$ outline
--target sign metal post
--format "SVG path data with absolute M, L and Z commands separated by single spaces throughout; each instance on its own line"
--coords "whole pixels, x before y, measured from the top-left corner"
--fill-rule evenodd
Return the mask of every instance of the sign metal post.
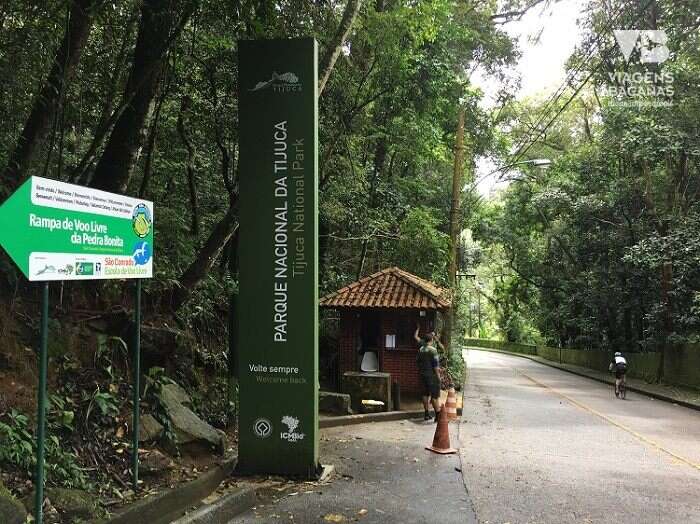
M 47 377 L 48 357 L 47 353 L 48 329 L 49 287 L 49 282 L 42 282 L 42 294 L 40 336 L 39 355 L 39 381 L 37 399 L 37 453 L 35 499 L 35 520 L 40 524 L 43 520 L 43 497 L 45 473 L 45 437 L 47 402 Z
M 132 445 L 132 466 L 133 488 L 135 493 L 138 489 L 139 457 L 138 459 L 139 441 L 140 403 L 140 377 L 141 373 L 140 366 L 140 355 L 141 297 L 141 279 L 137 279 L 135 289 L 134 329 L 135 329 L 134 340 L 133 371 L 133 412 Z
M 31 177 L 0 206 L 0 244 L 5 250 L 28 280 L 41 282 L 42 295 L 39 358 L 39 379 L 37 399 L 37 461 L 35 479 L 35 521 L 39 524 L 43 523 L 43 500 L 45 477 L 45 451 L 47 402 L 49 281 L 121 279 L 137 279 L 135 301 L 134 373 L 133 452 L 132 472 L 134 490 L 138 489 L 138 434 L 139 424 L 141 291 L 142 279 L 153 277 L 153 203 L 45 178 Z

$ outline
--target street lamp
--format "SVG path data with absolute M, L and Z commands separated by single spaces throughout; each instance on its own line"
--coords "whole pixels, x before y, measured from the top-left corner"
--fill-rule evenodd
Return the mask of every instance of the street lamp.
M 533 159 L 527 162 L 531 163 L 537 167 L 541 167 L 545 168 L 549 167 L 552 163 L 553 162 L 549 159 L 543 158 L 539 158 L 537 159 Z

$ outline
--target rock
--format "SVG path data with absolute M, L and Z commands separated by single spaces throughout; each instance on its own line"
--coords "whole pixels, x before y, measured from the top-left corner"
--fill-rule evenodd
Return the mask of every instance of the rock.
M 204 444 L 214 447 L 221 452 L 224 449 L 225 445 L 221 436 L 212 426 L 202 420 L 193 412 L 185 406 L 179 404 L 166 409 L 171 422 L 171 428 L 176 438 L 177 445 L 184 446 L 192 444 Z
M 47 488 L 46 493 L 54 507 L 58 510 L 65 520 L 72 522 L 78 519 L 90 519 L 94 517 L 97 510 L 95 499 L 89 493 L 79 490 L 59 488 Z
M 151 442 L 158 441 L 163 436 L 164 428 L 152 415 L 148 414 L 140 417 L 139 436 L 139 442 Z
M 98 510 L 94 497 L 85 491 L 80 490 L 51 487 L 46 487 L 44 491 L 44 512 L 46 517 L 45 521 L 47 524 L 54 521 L 50 516 L 53 512 L 61 516 L 61 519 L 56 521 L 70 522 L 72 523 L 80 520 L 84 520 L 88 521 L 96 517 Z M 25 505 L 28 509 L 33 510 L 35 496 L 35 492 L 33 489 L 30 494 L 23 499 Z
M 0 480 L 0 521 L 4 524 L 24 524 L 27 518 L 27 512 L 25 508 L 5 487 Z
M 192 403 L 191 398 L 184 389 L 176 383 L 172 383 L 163 385 L 158 396 L 163 404 L 167 406 L 169 405 L 180 404 L 191 407 Z
M 145 475 L 157 475 L 172 470 L 175 466 L 173 461 L 158 450 L 151 450 L 142 454 L 140 457 L 139 471 Z
M 184 390 L 176 384 L 169 384 L 163 387 L 159 396 L 162 406 L 170 421 L 171 430 L 176 440 L 173 444 L 190 447 L 203 446 L 216 448 L 219 453 L 223 453 L 225 449 L 225 440 L 220 433 L 210 425 L 198 417 L 186 404 L 191 403 L 190 398 Z
M 62 524 L 63 522 L 60 514 L 49 498 L 45 497 L 43 509 L 44 524 Z M 32 506 L 32 511 L 34 509 Z
M 351 400 L 350 395 L 341 393 L 319 391 L 319 412 L 330 413 L 341 415 L 348 415 L 353 414 L 351 407 Z

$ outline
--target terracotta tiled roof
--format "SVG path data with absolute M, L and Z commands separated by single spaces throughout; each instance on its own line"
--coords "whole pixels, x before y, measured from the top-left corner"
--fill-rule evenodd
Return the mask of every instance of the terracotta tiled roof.
M 445 291 L 434 284 L 396 267 L 392 267 L 365 277 L 324 297 L 319 301 L 322 307 L 336 308 L 351 307 L 410 308 L 431 309 L 444 309 L 450 307 L 450 301 Z

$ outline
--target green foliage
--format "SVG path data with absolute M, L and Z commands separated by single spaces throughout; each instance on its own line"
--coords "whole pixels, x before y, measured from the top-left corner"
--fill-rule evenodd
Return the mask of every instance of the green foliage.
M 213 426 L 222 429 L 230 428 L 236 421 L 237 410 L 238 388 L 237 384 L 233 384 L 224 376 L 218 376 L 214 380 L 195 391 L 192 396 L 193 406 L 196 412 L 207 422 Z
M 443 366 L 444 372 L 444 381 L 447 382 L 448 387 L 454 387 L 459 390 L 463 387 L 466 377 L 466 365 L 461 352 L 461 345 L 456 344 L 455 349 L 447 359 Z
M 91 413 L 96 409 L 99 410 L 99 414 L 103 417 L 112 417 L 119 412 L 119 407 L 117 398 L 111 392 L 101 392 L 99 386 L 93 393 L 89 402 L 85 417 L 85 424 L 87 425 L 89 421 Z
M 445 283 L 445 269 L 447 265 L 449 252 L 449 236 L 438 229 L 440 221 L 430 209 L 425 207 L 418 207 L 409 211 L 400 225 L 400 238 L 397 244 L 394 256 L 396 260 L 400 260 L 402 268 L 413 273 L 438 282 Z
M 694 16 L 684 4 L 658 2 L 657 23 L 669 28 L 672 57 L 658 69 L 674 75 L 674 94 L 667 105 L 623 105 L 619 99 L 604 96 L 600 84 L 607 82 L 607 70 L 634 72 L 645 66 L 624 62 L 620 56 L 604 57 L 611 62 L 595 77 L 596 91 L 584 92 L 529 151 L 528 158 L 549 158 L 555 161 L 546 173 L 524 166 L 516 180 L 499 197 L 499 202 L 484 204 L 473 223 L 477 238 L 500 258 L 500 276 L 494 275 L 489 284 L 499 328 L 505 340 L 530 341 L 535 326 L 546 344 L 586 348 L 638 350 L 656 350 L 668 344 L 697 341 L 700 331 L 697 303 L 700 286 L 698 237 L 700 186 L 700 163 L 697 91 L 700 74 L 697 31 L 686 31 L 693 26 Z M 542 110 L 541 100 L 531 100 L 512 105 L 506 113 L 512 140 L 530 131 L 533 117 Z M 586 24 L 592 41 L 605 32 L 611 6 L 599 6 L 590 12 Z M 631 16 L 638 7 L 635 3 L 618 2 L 622 17 Z M 671 271 L 664 278 L 664 265 Z
M 75 408 L 73 400 L 69 397 L 65 397 L 55 394 L 49 395 L 49 411 L 48 418 L 50 427 L 52 427 L 70 432 L 74 431 Z
M 121 365 L 123 369 L 128 369 L 130 361 L 129 349 L 126 343 L 122 338 L 114 336 L 108 336 L 101 333 L 97 335 L 97 346 L 94 356 L 95 367 L 98 369 L 103 369 L 109 377 L 110 381 L 114 382 L 116 377 L 115 365 Z
M 5 466 L 15 468 L 26 472 L 30 475 L 34 474 L 36 467 L 36 440 L 29 426 L 29 418 L 14 409 L 0 418 L 0 462 Z M 47 482 L 51 484 L 69 488 L 85 489 L 89 486 L 87 476 L 79 464 L 75 453 L 67 449 L 61 442 L 57 435 L 50 432 L 45 443 Z M 48 428 L 52 430 L 52 424 Z
M 175 382 L 165 374 L 164 368 L 160 367 L 151 367 L 148 371 L 144 378 L 145 378 L 146 384 L 144 388 L 143 397 L 147 399 L 155 399 L 164 385 L 171 384 Z
M 4 421 L 0 421 L 0 435 L 2 439 L 0 443 L 0 460 L 3 464 L 10 465 L 29 472 L 32 468 L 36 460 L 33 437 L 28 427 L 28 418 L 14 409 L 10 413 L 5 415 Z

